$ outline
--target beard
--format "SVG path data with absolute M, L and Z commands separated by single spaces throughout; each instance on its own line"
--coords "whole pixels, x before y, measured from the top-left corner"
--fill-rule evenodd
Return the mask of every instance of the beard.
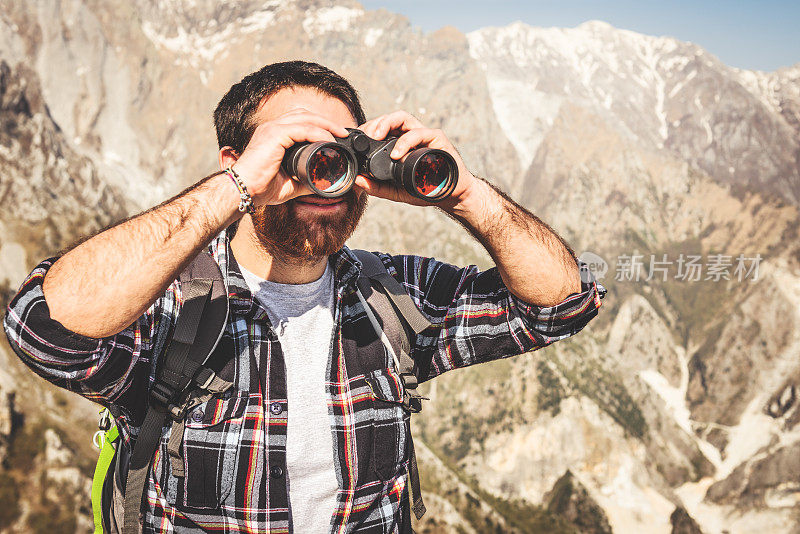
M 251 216 L 258 241 L 269 253 L 291 262 L 306 262 L 330 255 L 341 249 L 345 242 L 353 233 L 367 206 L 368 194 L 363 192 L 359 195 L 352 189 L 342 197 L 345 203 L 344 213 L 337 209 L 337 213 L 303 217 L 298 216 L 296 198 L 281 204 L 258 207 Z

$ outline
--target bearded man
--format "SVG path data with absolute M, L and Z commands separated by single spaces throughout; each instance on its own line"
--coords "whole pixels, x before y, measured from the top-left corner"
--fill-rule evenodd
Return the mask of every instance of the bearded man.
M 416 336 L 410 355 L 427 363 L 420 383 L 457 368 L 531 351 L 578 332 L 597 312 L 602 291 L 568 246 L 547 225 L 484 180 L 473 177 L 443 132 L 427 128 L 403 110 L 366 121 L 355 90 L 341 76 L 318 64 L 296 61 L 268 65 L 231 87 L 214 112 L 221 169 L 170 200 L 95 235 L 61 256 L 45 260 L 36 267 L 8 307 L 4 326 L 12 346 L 25 363 L 52 382 L 115 410 L 123 443 L 131 444 L 139 433 L 158 364 L 172 336 L 183 299 L 178 275 L 199 254 L 210 254 L 222 270 L 231 310 L 218 348 L 232 363 L 233 389 L 186 414 L 182 464 L 175 467 L 167 458 L 167 431 L 151 463 L 140 514 L 143 532 L 410 532 L 408 486 L 408 419 L 374 383 L 398 384 L 397 373 L 382 350 L 364 354 L 365 338 L 372 327 L 354 289 L 362 264 L 344 244 L 357 225 L 370 195 L 415 205 L 432 205 L 389 184 L 359 176 L 349 194 L 325 199 L 280 169 L 285 152 L 296 143 L 331 141 L 357 126 L 375 140 L 400 135 L 390 157 L 400 161 L 416 146 L 446 150 L 457 163 L 460 178 L 451 196 L 435 205 L 457 220 L 486 247 L 497 267 L 481 272 L 474 266 L 460 268 L 430 258 L 375 253 L 432 325 Z M 252 199 L 253 213 L 238 209 Z

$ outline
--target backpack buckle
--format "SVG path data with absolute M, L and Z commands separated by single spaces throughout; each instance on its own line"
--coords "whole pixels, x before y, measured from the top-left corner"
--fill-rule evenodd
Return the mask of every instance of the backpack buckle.
M 431 400 L 415 392 L 411 393 L 406 392 L 405 397 L 403 401 L 403 406 L 411 413 L 417 413 L 421 412 L 423 407 L 422 400 Z
M 422 411 L 422 405 L 420 397 L 409 397 L 408 401 L 404 404 L 410 413 L 418 413 Z
M 168 385 L 163 381 L 157 380 L 152 387 L 150 394 L 151 405 L 157 408 L 163 409 L 168 407 L 172 398 L 174 393 L 173 388 Z
M 431 400 L 428 398 L 423 396 L 417 391 L 418 383 L 417 377 L 412 373 L 404 373 L 400 375 L 404 388 L 403 406 L 411 413 L 418 413 L 422 411 L 422 400 Z
M 197 385 L 201 389 L 207 390 L 216 376 L 215 372 L 210 369 L 206 367 L 202 367 L 195 376 L 194 380 Z
M 172 404 L 168 408 L 168 410 L 172 419 L 177 422 L 183 420 L 186 415 L 187 407 L 183 405 L 180 406 Z
M 110 411 L 105 407 L 100 414 L 100 419 L 98 425 L 99 431 L 105 432 L 109 430 L 111 426 L 111 418 Z

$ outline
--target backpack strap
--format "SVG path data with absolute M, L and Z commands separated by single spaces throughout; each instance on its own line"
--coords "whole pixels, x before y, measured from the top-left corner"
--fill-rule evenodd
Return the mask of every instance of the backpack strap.
M 217 344 L 224 330 L 228 314 L 227 293 L 219 267 L 214 258 L 203 250 L 180 275 L 180 279 L 184 302 L 179 314 L 172 340 L 157 370 L 155 382 L 150 392 L 147 411 L 132 451 L 129 470 L 125 486 L 123 534 L 137 534 L 141 528 L 140 516 L 142 499 L 151 462 L 160 440 L 164 426 L 171 415 L 177 415 L 181 408 L 175 404 L 183 392 L 193 380 L 207 383 L 213 379 L 202 365 Z M 200 371 L 201 376 L 195 375 Z
M 383 326 L 378 332 L 383 331 L 388 337 L 391 343 L 387 348 L 392 355 L 409 398 L 404 400 L 405 407 L 417 413 L 421 409 L 420 396 L 416 391 L 420 376 L 427 376 L 430 362 L 417 362 L 411 357 L 412 343 L 412 334 L 418 334 L 433 324 L 422 314 L 403 286 L 393 277 L 388 272 L 382 261 L 372 253 L 364 250 L 352 250 L 362 264 L 361 275 L 357 282 L 360 292 L 382 320 Z M 400 351 L 395 351 L 392 347 L 397 347 Z
M 430 363 L 420 367 L 411 356 L 412 336 L 420 333 L 431 324 L 421 312 L 400 283 L 390 275 L 382 261 L 376 255 L 364 250 L 352 250 L 362 264 L 362 271 L 357 283 L 358 289 L 357 294 L 371 323 L 392 357 L 403 384 L 404 393 L 403 406 L 409 411 L 415 413 L 421 411 L 423 396 L 417 391 L 419 370 L 423 367 L 426 376 Z M 423 516 L 426 510 L 421 494 L 418 469 L 413 439 L 409 433 L 410 462 L 409 476 L 411 508 L 418 520 Z M 379 324 L 370 307 L 374 308 L 375 313 L 382 319 L 383 327 Z M 410 532 L 411 526 L 409 521 L 405 528 Z
M 352 251 L 362 264 L 361 276 L 375 281 L 382 287 L 403 318 L 413 330 L 416 335 L 432 325 L 429 320 L 420 312 L 413 300 L 401 284 L 392 276 L 388 272 L 383 262 L 374 254 L 365 250 L 356 249 Z
M 91 500 L 93 513 L 94 527 L 94 534 L 104 534 L 103 521 L 103 510 L 102 506 L 103 490 L 111 465 L 115 458 L 117 443 L 119 436 L 117 424 L 111 424 L 110 416 L 107 409 L 101 410 L 101 429 L 94 436 L 100 440 L 99 444 L 101 451 L 95 468 L 91 490 Z
M 185 400 L 181 402 L 178 411 L 179 415 L 172 423 L 167 447 L 167 451 L 171 466 L 173 476 L 178 477 L 185 477 L 184 464 L 181 449 L 185 427 L 185 414 L 195 407 L 209 400 L 215 395 L 226 392 L 235 384 L 231 381 L 228 381 L 219 376 L 215 376 L 204 388 L 197 390 L 191 390 Z

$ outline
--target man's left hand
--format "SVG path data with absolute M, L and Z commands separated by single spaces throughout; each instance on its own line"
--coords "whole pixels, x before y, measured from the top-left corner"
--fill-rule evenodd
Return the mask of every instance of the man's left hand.
M 405 111 L 396 111 L 370 120 L 359 126 L 360 130 L 373 139 L 382 140 L 390 133 L 400 136 L 390 156 L 394 161 L 400 161 L 415 148 L 425 147 L 440 149 L 447 152 L 455 159 L 458 169 L 458 179 L 456 187 L 450 196 L 435 204 L 413 196 L 402 189 L 395 187 L 394 183 L 368 179 L 362 175 L 357 176 L 355 184 L 370 195 L 398 202 L 421 206 L 436 205 L 448 211 L 455 208 L 466 199 L 467 194 L 478 180 L 469 172 L 459 154 L 442 130 L 426 128 L 417 118 Z

